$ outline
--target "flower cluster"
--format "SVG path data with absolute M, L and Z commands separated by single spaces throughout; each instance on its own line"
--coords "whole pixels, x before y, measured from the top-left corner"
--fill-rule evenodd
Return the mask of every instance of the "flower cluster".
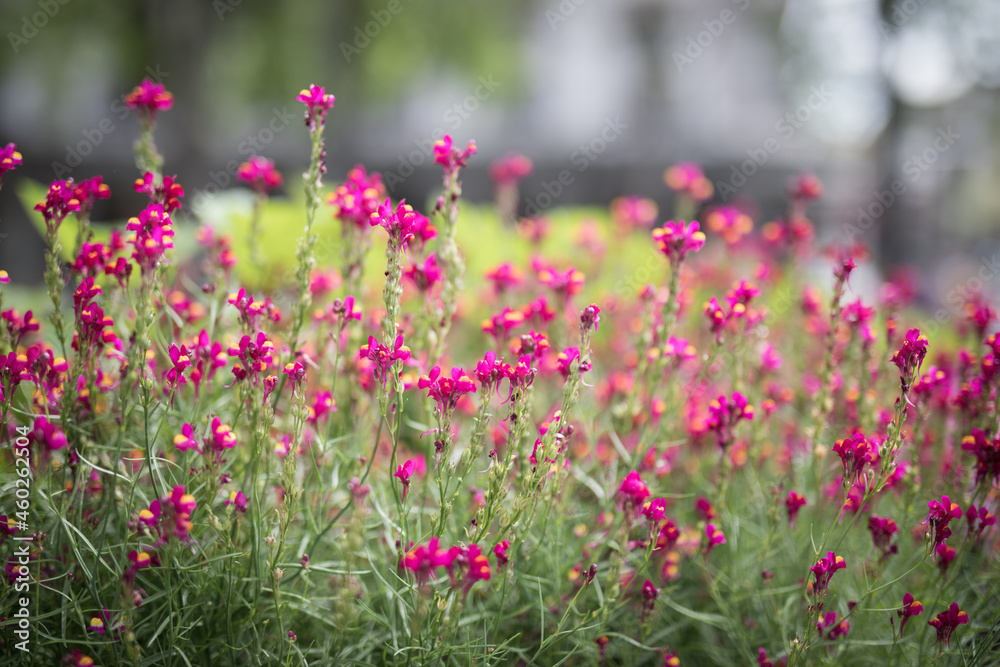
M 705 245 L 705 234 L 699 230 L 700 226 L 698 222 L 685 223 L 684 221 L 668 221 L 660 228 L 653 230 L 652 237 L 659 250 L 669 261 L 671 265 L 676 266 L 683 262 L 688 253 L 699 251 Z
M 272 160 L 258 156 L 252 156 L 249 160 L 239 165 L 237 172 L 237 178 L 249 186 L 260 195 L 265 195 L 282 185 L 282 176 L 276 169 Z
M 844 558 L 836 555 L 831 551 L 825 556 L 819 559 L 816 564 L 809 568 L 815 577 L 815 582 L 814 591 L 817 597 L 821 600 L 825 596 L 830 580 L 837 570 L 846 569 L 846 563 Z
M 133 246 L 132 259 L 140 268 L 144 274 L 148 273 L 158 266 L 167 250 L 173 248 L 173 240 L 174 233 L 169 215 L 162 204 L 150 204 L 136 217 L 130 218 L 126 226 L 126 230 L 134 232 L 128 240 Z
M 463 150 L 453 145 L 453 141 L 451 135 L 445 134 L 440 140 L 436 141 L 433 147 L 433 151 L 435 162 L 443 167 L 446 175 L 451 175 L 457 173 L 458 169 L 465 166 L 468 158 L 477 152 L 477 148 L 474 141 L 469 141 L 467 145 Z

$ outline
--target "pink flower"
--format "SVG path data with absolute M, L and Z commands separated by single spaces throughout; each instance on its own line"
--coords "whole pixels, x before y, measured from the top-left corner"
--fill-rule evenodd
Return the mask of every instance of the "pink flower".
M 164 176 L 160 185 L 155 184 L 154 175 L 150 172 L 146 172 L 142 178 L 136 180 L 133 187 L 137 193 L 144 193 L 148 195 L 154 204 L 160 204 L 168 214 L 181 207 L 179 199 L 184 196 L 183 186 L 176 182 L 176 176 Z
M 394 347 L 390 349 L 376 340 L 373 336 L 369 336 L 368 343 L 362 346 L 359 351 L 359 358 L 371 360 L 375 365 L 374 374 L 384 388 L 388 379 L 388 372 L 396 361 L 404 361 L 410 358 L 410 349 L 403 344 L 403 335 L 399 334 L 395 340 Z
M 702 520 L 709 521 L 715 518 L 716 514 L 715 510 L 711 502 L 705 496 L 701 496 L 696 499 L 694 506 L 695 511 Z
M 976 486 L 988 486 L 997 482 L 1000 477 L 1000 437 L 991 438 L 984 432 L 979 429 L 973 429 L 971 434 L 964 437 L 961 443 L 962 450 L 972 452 L 976 459 Z
M 875 449 L 868 441 L 862 433 L 856 433 L 849 439 L 842 439 L 837 441 L 832 450 L 841 457 L 844 473 L 844 485 L 852 485 L 860 482 L 866 467 L 875 463 L 877 456 Z
M 935 546 L 945 541 L 952 533 L 948 525 L 952 519 L 961 517 L 963 512 L 957 503 L 952 502 L 948 496 L 942 496 L 940 502 L 936 501 L 929 501 L 928 506 L 930 511 L 928 517 L 925 521 L 932 529 Z
M 5 172 L 13 169 L 22 164 L 22 155 L 18 152 L 14 143 L 8 143 L 4 148 L 0 148 L 0 179 Z
M 429 579 L 434 570 L 441 568 L 450 568 L 457 554 L 449 550 L 441 549 L 438 537 L 431 537 L 427 546 L 419 545 L 415 547 L 411 544 L 410 549 L 400 558 L 399 568 L 409 570 L 415 574 L 418 584 L 423 584 Z
M 634 507 L 638 507 L 642 506 L 644 500 L 650 496 L 650 492 L 637 471 L 631 470 L 623 480 L 618 491 L 619 496 L 624 500 L 626 505 L 630 505 Z
M 493 181 L 499 185 L 507 185 L 511 184 L 515 185 L 531 173 L 533 169 L 533 164 L 531 160 L 522 154 L 512 153 L 503 158 L 495 161 L 489 166 L 489 174 Z
M 274 167 L 274 161 L 259 156 L 252 156 L 248 161 L 241 164 L 237 171 L 237 178 L 247 184 L 258 194 L 265 195 L 282 184 L 282 176 Z
M 708 423 L 708 429 L 716 433 L 718 444 L 724 451 L 733 442 L 733 429 L 742 420 L 751 421 L 754 417 L 754 407 L 748 404 L 747 399 L 739 392 L 733 392 L 730 398 L 721 395 L 710 403 L 708 409 L 709 416 Z
M 882 557 L 884 558 L 899 552 L 896 545 L 891 544 L 892 537 L 898 532 L 898 527 L 895 521 L 889 518 L 882 518 L 872 514 L 869 519 L 868 528 L 872 536 L 874 546 L 882 552 Z
M 580 321 L 581 331 L 586 331 L 592 329 L 597 332 L 600 320 L 599 314 L 601 309 L 596 304 L 592 303 L 582 311 L 580 317 Z
M 414 471 L 415 461 L 411 459 L 400 465 L 393 476 L 399 478 L 404 487 L 403 494 L 403 500 L 405 500 L 410 484 L 410 479 Z
M 378 173 L 368 174 L 362 165 L 356 165 L 348 174 L 344 184 L 338 187 L 328 197 L 327 201 L 334 209 L 334 216 L 343 222 L 352 222 L 359 230 L 368 230 L 371 215 L 377 211 L 380 202 L 385 195 L 385 188 Z
M 832 641 L 836 639 L 840 636 L 846 636 L 850 629 L 850 623 L 845 619 L 838 620 L 836 612 L 827 612 L 821 616 L 816 626 L 820 636 Z
M 321 126 L 324 122 L 326 113 L 334 107 L 335 97 L 331 94 L 326 94 L 325 87 L 313 85 L 308 89 L 303 89 L 296 98 L 296 100 L 305 104 L 307 108 L 306 115 L 306 124 L 312 130 L 318 122 Z
M 814 591 L 817 596 L 821 598 L 825 595 L 830 581 L 835 572 L 838 570 L 846 568 L 846 563 L 843 557 L 837 556 L 831 551 L 825 556 L 819 559 L 815 565 L 810 568 L 816 579 Z
M 70 212 L 79 211 L 81 207 L 80 201 L 75 197 L 75 186 L 72 179 L 65 181 L 61 180 L 52 182 L 46 195 L 46 199 L 35 205 L 34 210 L 41 212 L 45 220 L 46 228 L 50 234 L 55 231 Z
M 645 502 L 640 513 L 649 521 L 651 525 L 658 528 L 660 523 L 665 517 L 665 510 L 666 506 L 664 498 L 655 498 L 655 499 Z
M 501 294 L 523 282 L 523 277 L 520 270 L 509 262 L 505 262 L 486 272 L 485 276 L 493 285 L 494 290 L 497 294 Z
M 734 206 L 721 206 L 710 209 L 705 218 L 707 228 L 720 237 L 730 246 L 735 246 L 741 239 L 752 231 L 754 224 L 750 216 Z
M 900 637 L 902 637 L 903 631 L 906 624 L 910 617 L 920 615 L 924 609 L 921 602 L 915 600 L 910 593 L 906 593 L 903 598 L 903 606 L 897 610 L 897 615 L 901 618 L 900 627 Z
M 377 211 L 372 213 L 369 220 L 370 226 L 381 226 L 389 234 L 389 247 L 396 250 L 401 250 L 404 246 L 413 236 L 413 228 L 416 221 L 416 214 L 411 206 L 407 205 L 403 199 L 393 211 L 390 198 L 386 198 L 383 204 L 378 206 Z
M 960 625 L 968 623 L 968 614 L 964 611 L 960 611 L 957 603 L 953 602 L 947 610 L 938 614 L 936 617 L 928 621 L 928 625 L 933 626 L 937 632 L 936 643 L 944 642 L 946 645 L 950 645 L 950 640 L 954 631 Z
M 186 451 L 193 449 L 201 453 L 201 447 L 194 437 L 193 428 L 191 424 L 185 423 L 182 427 L 181 433 L 174 436 L 173 442 L 177 449 L 181 451 Z
M 509 540 L 504 540 L 495 545 L 493 551 L 497 561 L 498 568 L 505 567 L 509 562 L 509 558 L 508 553 L 510 546 Z
M 246 498 L 242 491 L 231 491 L 229 497 L 224 502 L 224 506 L 233 505 L 234 511 L 241 515 L 246 513 L 248 507 L 248 503 Z
M 149 272 L 158 265 L 167 250 L 173 248 L 173 239 L 174 234 L 169 216 L 161 204 L 149 204 L 137 217 L 130 218 L 125 228 L 135 234 L 128 240 L 133 246 L 132 258 L 144 273 Z
M 892 362 L 899 368 L 902 388 L 904 392 L 908 391 L 913 378 L 918 371 L 926 355 L 927 349 L 927 338 L 921 335 L 918 329 L 909 329 L 902 345 L 892 356 Z
M 537 278 L 540 283 L 551 289 L 564 303 L 582 290 L 585 280 L 585 274 L 572 266 L 564 271 L 548 266 L 543 266 L 537 273 Z
M 434 366 L 428 375 L 423 376 L 418 379 L 418 388 L 427 389 L 429 397 L 434 399 L 441 414 L 449 414 L 453 413 L 461 396 L 474 392 L 476 388 L 474 382 L 461 367 L 454 367 L 451 371 L 451 377 L 441 376 L 441 370 L 439 366 Z
M 437 261 L 436 255 L 432 253 L 422 262 L 411 262 L 410 266 L 402 272 L 403 277 L 411 281 L 421 293 L 425 294 L 431 290 L 437 283 L 441 281 L 442 273 Z
M 168 110 L 172 107 L 173 95 L 165 89 L 163 84 L 153 82 L 150 78 L 146 78 L 124 98 L 126 106 L 131 109 L 138 109 L 143 113 L 148 115 L 151 119 L 155 119 L 156 113 L 162 110 Z
M 707 559 L 714 547 L 726 543 L 725 534 L 712 523 L 707 523 L 705 530 L 706 539 L 705 556 Z
M 497 343 L 501 343 L 506 340 L 510 331 L 524 324 L 525 316 L 522 312 L 505 307 L 501 312 L 494 315 L 488 320 L 483 320 L 481 327 L 484 332 L 492 335 Z
M 74 197 L 80 202 L 81 208 L 81 213 L 89 214 L 96 200 L 110 198 L 111 193 L 110 188 L 107 184 L 103 183 L 101 176 L 96 176 L 90 179 L 87 179 L 77 184 L 74 193 Z
M 788 493 L 785 502 L 785 504 L 788 515 L 789 524 L 793 526 L 801 507 L 805 506 L 807 502 L 804 496 L 793 490 Z
M 477 152 L 477 148 L 474 141 L 469 141 L 467 147 L 461 150 L 454 146 L 451 135 L 445 134 L 442 138 L 436 142 L 433 147 L 435 162 L 443 166 L 445 173 L 449 175 L 457 173 L 458 169 L 465 166 L 469 157 Z

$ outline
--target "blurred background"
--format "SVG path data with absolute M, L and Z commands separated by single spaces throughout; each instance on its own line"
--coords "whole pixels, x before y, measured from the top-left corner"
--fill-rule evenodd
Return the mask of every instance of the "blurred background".
M 425 203 L 439 185 L 439 169 L 431 163 L 430 146 L 445 131 L 461 143 L 475 138 L 480 151 L 463 174 L 466 198 L 483 204 L 493 198 L 488 163 L 514 150 L 530 156 L 536 169 L 521 187 L 521 212 L 584 204 L 605 206 L 619 194 L 636 194 L 657 199 L 664 220 L 674 203 L 661 178 L 665 167 L 682 160 L 701 163 L 716 187 L 715 201 L 743 202 L 759 225 L 783 214 L 788 179 L 804 169 L 815 172 L 825 184 L 824 196 L 810 212 L 821 243 L 865 242 L 882 272 L 905 264 L 918 267 L 921 302 L 932 307 L 946 302 L 956 288 L 1000 292 L 1000 115 L 1000 2 L 993 0 L 601 0 L 292 0 L 3 0 L 0 4 L 0 144 L 16 141 L 25 165 L 5 177 L 0 202 L 0 264 L 18 284 L 40 283 L 42 242 L 17 198 L 18 180 L 104 176 L 115 196 L 95 207 L 95 220 L 125 220 L 145 204 L 130 188 L 136 174 L 131 150 L 139 123 L 121 100 L 144 76 L 157 79 L 175 94 L 174 108 L 158 116 L 157 145 L 165 157 L 165 174 L 176 174 L 187 192 L 185 207 L 220 189 L 234 188 L 235 166 L 254 152 L 276 160 L 290 195 L 298 195 L 309 150 L 296 93 L 313 82 L 338 97 L 327 123 L 328 182 L 340 181 L 355 162 L 384 173 L 393 197 Z M 572 182 L 556 188 L 565 170 Z

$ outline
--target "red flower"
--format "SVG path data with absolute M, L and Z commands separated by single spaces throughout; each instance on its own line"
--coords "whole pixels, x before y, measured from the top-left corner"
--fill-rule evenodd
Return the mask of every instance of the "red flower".
M 952 533 L 948 525 L 951 520 L 962 516 L 962 511 L 960 507 L 957 503 L 952 502 L 948 496 L 942 496 L 940 502 L 936 501 L 929 501 L 928 506 L 930 511 L 928 517 L 924 522 L 929 523 L 933 531 L 934 544 L 938 545 L 945 541 Z
M 825 556 L 819 559 L 815 565 L 810 568 L 816 579 L 815 584 L 815 592 L 818 597 L 823 597 L 827 590 L 830 581 L 835 572 L 838 570 L 846 568 L 846 563 L 843 557 L 837 556 L 831 551 Z
M 876 460 L 878 454 L 862 433 L 856 433 L 849 439 L 838 440 L 832 450 L 839 455 L 843 464 L 845 486 L 860 482 L 866 466 L 872 465 Z
M 883 558 L 897 553 L 898 549 L 896 545 L 891 544 L 892 537 L 898 532 L 898 527 L 895 521 L 889 518 L 882 518 L 872 514 L 869 519 L 868 528 L 872 536 L 874 546 L 880 550 Z
M 785 502 L 785 504 L 788 515 L 789 524 L 793 526 L 801 507 L 805 506 L 807 502 L 804 496 L 793 490 L 788 493 Z
M 714 548 L 713 547 L 726 543 L 725 534 L 712 523 L 707 523 L 705 530 L 706 539 L 705 554 L 706 559 Z
M 13 169 L 22 164 L 22 155 L 17 151 L 15 143 L 8 143 L 4 148 L 0 148 L 0 179 L 5 172 Z
M 61 180 L 52 182 L 46 195 L 46 199 L 35 205 L 34 210 L 41 212 L 45 220 L 47 231 L 51 234 L 55 231 L 70 212 L 79 211 L 81 207 L 80 201 L 75 197 L 75 188 L 72 178 L 65 181 Z
M 991 438 L 984 432 L 979 429 L 973 429 L 971 434 L 966 436 L 962 439 L 961 448 L 966 451 L 972 452 L 976 459 L 976 485 L 981 486 L 988 486 L 1000 479 L 1000 437 Z
M 443 414 L 451 414 L 456 407 L 461 396 L 476 391 L 475 383 L 461 367 L 454 367 L 451 372 L 451 377 L 442 377 L 440 366 L 434 366 L 428 375 L 419 378 L 417 386 L 421 389 L 428 389 L 428 395 L 437 402 L 438 410 Z
M 411 544 L 411 548 L 400 558 L 399 568 L 409 570 L 414 573 L 419 584 L 425 583 L 435 569 L 443 567 L 447 568 L 451 566 L 457 554 L 441 548 L 437 537 L 431 537 L 427 546 L 419 545 L 415 547 Z

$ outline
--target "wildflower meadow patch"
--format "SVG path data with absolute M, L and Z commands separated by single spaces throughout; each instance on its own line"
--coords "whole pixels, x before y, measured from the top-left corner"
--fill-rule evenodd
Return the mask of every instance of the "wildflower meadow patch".
M 977 295 L 960 316 L 924 335 L 929 316 L 912 307 L 914 288 L 905 278 L 890 279 L 870 303 L 853 293 L 851 274 L 867 257 L 862 245 L 817 250 L 807 209 L 824 188 L 808 174 L 790 184 L 786 216 L 759 225 L 739 206 L 712 204 L 715 188 L 697 164 L 681 163 L 663 173 L 677 209 L 668 220 L 643 193 L 623 194 L 607 211 L 564 211 L 519 219 L 519 187 L 534 165 L 516 153 L 494 163 L 495 206 L 474 206 L 462 200 L 462 172 L 478 155 L 477 145 L 445 135 L 432 146 L 443 187 L 428 209 L 389 197 L 384 179 L 359 164 L 346 174 L 327 174 L 324 126 L 335 118 L 334 96 L 314 85 L 297 95 L 311 142 L 302 198 L 277 197 L 292 186 L 269 159 L 255 154 L 233 173 L 252 194 L 245 214 L 196 215 L 186 210 L 183 183 L 167 173 L 153 137 L 158 116 L 176 103 L 162 83 L 146 80 L 123 99 L 139 120 L 134 189 L 150 201 L 122 225 L 90 223 L 95 202 L 114 196 L 102 178 L 55 180 L 30 202 L 46 240 L 45 279 L 50 300 L 22 311 L 0 305 L 0 386 L 4 436 L 0 452 L 0 652 L 3 664 L 128 665 L 993 665 L 1000 661 L 1000 575 L 996 518 L 1000 464 L 1000 348 L 994 307 Z M 291 219 L 299 240 L 286 273 L 272 263 Z M 0 176 L 32 159 L 9 144 L 0 151 Z M 828 283 L 803 284 L 806 264 L 828 264 Z

